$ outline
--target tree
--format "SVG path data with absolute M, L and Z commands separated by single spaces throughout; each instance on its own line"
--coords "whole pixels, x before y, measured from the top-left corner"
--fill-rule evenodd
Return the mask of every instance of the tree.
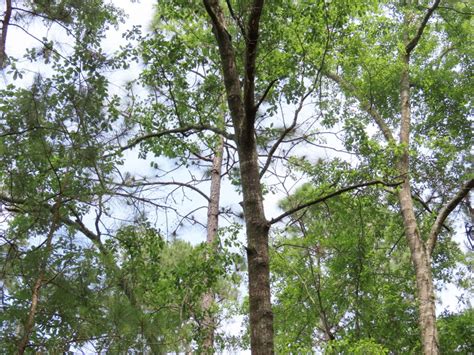
M 257 0 L 247 4 L 227 2 L 224 8 L 219 1 L 204 0 L 204 6 L 211 22 L 220 57 L 220 67 L 223 78 L 239 161 L 240 183 L 242 187 L 243 200 L 242 204 L 246 228 L 249 283 L 249 303 L 251 348 L 254 353 L 262 354 L 273 353 L 273 317 L 270 299 L 269 270 L 269 232 L 271 223 L 266 219 L 263 207 L 263 189 L 260 180 L 267 170 L 276 151 L 289 135 L 295 130 L 304 102 L 314 91 L 318 83 L 319 72 L 317 67 L 306 62 L 304 44 L 294 56 L 285 56 L 284 50 L 277 51 L 276 58 L 282 60 L 276 71 L 272 60 L 264 61 L 260 69 L 257 65 L 257 60 L 277 49 L 297 46 L 298 36 L 280 39 L 283 28 L 275 29 L 274 25 L 280 18 L 284 24 L 283 16 L 290 14 L 306 14 L 298 25 L 307 24 L 309 19 L 322 21 L 316 25 L 315 31 L 323 29 L 334 19 L 335 32 L 349 6 L 335 7 L 331 12 L 323 5 L 313 7 L 298 3 L 288 5 L 280 4 L 276 6 L 273 13 L 265 12 L 265 2 Z M 258 116 L 263 103 L 267 98 L 270 106 L 268 110 L 271 118 L 273 104 L 283 97 L 289 102 L 296 104 L 293 122 L 289 125 L 283 124 L 281 130 L 271 132 L 266 143 L 275 142 L 267 152 L 267 160 L 261 169 L 259 161 Z M 310 40 L 308 47 L 318 49 L 312 58 L 323 62 L 332 33 L 322 31 L 322 39 Z M 267 96 L 281 77 L 287 79 L 290 84 L 281 86 L 273 95 L 273 99 Z M 303 77 L 313 81 L 307 86 L 294 83 L 300 73 L 304 73 Z M 257 98 L 256 89 L 267 87 Z M 265 28 L 265 35 L 260 37 L 260 27 Z M 285 59 L 295 66 L 282 64 Z M 239 6 L 235 11 L 233 5 Z M 263 84 L 266 80 L 270 84 Z
M 473 309 L 471 308 L 459 313 L 445 313 L 440 316 L 438 320 L 438 325 L 440 333 L 440 351 L 443 353 L 463 353 L 467 354 L 474 346 L 472 341 L 473 329 L 472 325 Z
M 311 330 L 331 341 L 326 351 L 382 352 L 389 348 L 417 348 L 386 335 L 371 323 L 390 313 L 407 334 L 414 332 L 412 305 L 403 307 L 393 281 L 401 275 L 406 296 L 412 292 L 403 245 L 389 231 L 397 231 L 403 223 L 415 270 L 425 353 L 437 353 L 433 292 L 438 275 L 454 258 L 448 217 L 473 187 L 466 164 L 471 136 L 466 124 L 470 102 L 469 49 L 460 46 L 459 32 L 468 34 L 466 9 L 459 5 L 395 4 L 391 2 L 281 2 L 204 0 L 202 4 L 171 0 L 158 4 L 152 33 L 143 37 L 138 27 L 124 34 L 130 43 L 114 56 L 104 54 L 100 46 L 108 21 L 116 22 L 107 7 L 85 7 L 73 1 L 27 3 L 34 16 L 45 16 L 46 23 L 60 22 L 76 41 L 70 53 L 61 54 L 53 43 L 41 39 L 41 48 L 28 50 L 27 58 L 36 62 L 43 56 L 53 75 L 37 76 L 29 90 L 10 86 L 1 91 L 1 146 L 5 157 L 0 164 L 0 195 L 8 225 L 4 234 L 4 263 L 16 273 L 3 286 L 7 296 L 23 300 L 19 309 L 8 304 L 7 327 L 20 351 L 28 346 L 53 349 L 42 329 L 54 332 L 55 317 L 62 318 L 61 339 L 72 345 L 92 342 L 98 350 L 186 351 L 192 348 L 210 353 L 218 344 L 219 292 L 228 293 L 228 282 L 238 282 L 236 277 L 225 278 L 238 258 L 221 247 L 230 241 L 216 237 L 218 216 L 246 226 L 249 285 L 250 342 L 253 353 L 272 353 L 291 343 L 298 351 L 312 351 Z M 55 295 L 62 286 L 82 291 L 95 309 L 107 310 L 96 329 L 73 318 L 92 316 L 75 297 L 71 311 L 56 315 Z M 90 253 L 88 248 L 64 246 L 65 229 L 76 244 L 85 236 L 95 252 L 74 262 L 72 268 L 82 267 L 93 274 L 85 287 L 80 279 L 54 266 L 63 263 L 62 248 L 76 255 Z M 122 98 L 111 94 L 106 71 L 127 69 L 133 59 L 144 65 L 138 81 L 127 84 Z M 290 217 L 299 219 L 299 228 L 291 228 L 275 239 L 280 244 L 273 255 L 275 294 L 282 303 L 271 306 L 269 241 L 276 225 Z M 358 159 L 356 166 L 319 158 L 319 147 L 341 150 L 325 137 L 340 137 L 338 123 L 343 123 L 345 151 Z M 289 302 L 294 299 L 310 299 L 302 305 L 312 312 L 304 325 L 296 319 L 291 330 L 279 328 Z M 140 176 L 124 171 L 124 155 L 135 148 L 151 167 L 149 175 Z M 290 195 L 284 213 L 267 220 L 263 198 L 277 191 Z M 199 226 L 207 228 L 208 247 L 166 241 Z M 219 203 L 219 185 L 232 186 L 244 201 L 228 206 Z M 7 8 L 18 13 L 3 20 L 1 60 L 5 60 L 7 31 L 23 12 L 7 2 Z M 351 234 L 347 215 L 361 211 L 365 233 Z M 395 246 L 393 264 L 386 265 L 376 243 Z M 338 297 L 338 287 L 357 290 L 351 304 Z M 305 186 L 292 201 L 293 187 L 306 178 L 315 184 Z M 389 276 L 372 275 L 365 263 L 387 271 Z M 291 283 L 294 270 L 305 287 L 301 291 Z M 319 238 L 317 229 L 333 232 L 337 239 Z M 22 75 L 12 58 L 11 73 L 16 78 Z M 298 344 L 289 340 L 298 331 L 305 335 Z M 386 141 L 371 133 L 373 121 Z M 366 305 L 375 298 L 382 300 L 375 310 Z M 34 265 L 30 274 L 18 272 L 25 265 Z M 333 212 L 328 216 L 317 204 L 326 204 Z M 319 217 L 314 223 L 306 221 L 303 214 Z M 335 282 L 351 267 L 345 282 Z M 387 288 L 378 294 L 374 280 Z M 65 275 L 60 286 L 49 281 Z M 353 253 L 337 254 L 338 249 L 347 247 Z M 104 275 L 102 279 L 93 273 L 94 266 Z M 385 231 L 383 221 L 390 221 L 391 230 Z M 273 309 L 277 323 L 274 343 Z M 22 318 L 21 333 L 13 331 Z M 322 247 L 335 253 L 328 258 Z M 286 241 L 299 247 L 285 247 Z
M 322 348 L 326 351 L 355 353 L 358 346 L 375 346 L 372 350 L 362 347 L 366 352 L 381 353 L 381 349 L 405 352 L 419 352 L 422 345 L 418 336 L 414 281 L 401 218 L 397 211 L 397 202 L 393 197 L 377 187 L 356 190 L 327 200 L 324 205 L 316 205 L 293 215 L 287 227 L 280 232 L 273 245 L 272 262 L 272 288 L 275 292 L 276 342 L 278 351 L 307 352 Z M 330 167 L 314 166 L 307 164 L 299 167 L 311 169 L 314 175 L 314 183 L 304 185 L 295 193 L 282 202 L 282 206 L 286 211 L 325 192 L 324 180 L 329 185 L 338 170 L 341 174 L 339 179 L 351 180 L 357 172 L 348 173 L 344 165 L 334 164 Z M 434 278 L 438 283 L 452 281 L 452 274 L 462 261 L 462 254 L 456 244 L 444 237 L 439 246 L 443 251 L 442 261 L 436 261 L 433 266 Z
M 474 185 L 466 170 L 466 137 L 443 143 L 441 138 L 430 142 L 428 136 L 434 133 L 433 129 L 443 129 L 442 136 L 449 137 L 454 130 L 469 135 L 466 106 L 465 81 L 459 79 L 468 68 L 464 66 L 465 53 L 462 49 L 456 50 L 458 41 L 448 29 L 463 22 L 463 12 L 454 16 L 456 9 L 450 6 L 439 8 L 441 1 L 434 1 L 428 8 L 406 1 L 392 8 L 395 12 L 389 16 L 379 15 L 381 20 L 373 26 L 369 36 L 361 35 L 348 46 L 348 60 L 336 62 L 341 70 L 340 74 L 328 71 L 327 76 L 338 84 L 349 96 L 357 99 L 361 107 L 371 118 L 385 138 L 386 145 L 382 146 L 375 139 L 356 133 L 357 121 L 347 121 L 358 143 L 357 151 L 371 164 L 378 164 L 378 169 L 384 169 L 379 157 L 393 155 L 390 161 L 394 168 L 384 172 L 402 177 L 404 182 L 397 193 L 417 282 L 417 297 L 419 304 L 419 316 L 423 353 L 428 354 L 438 354 L 439 343 L 436 326 L 435 301 L 431 264 L 434 249 L 443 226 L 450 213 L 462 202 Z M 440 77 L 445 83 L 457 83 L 463 87 L 458 93 L 430 89 Z M 430 222 L 420 222 L 416 215 L 420 207 L 423 214 L 428 212 Z M 440 186 L 438 182 L 426 187 L 429 182 L 440 178 L 446 185 Z M 434 17 L 435 29 L 430 31 L 427 24 Z M 365 53 L 360 49 L 366 45 L 374 50 Z M 394 129 L 399 129 L 400 137 L 396 142 Z M 447 35 L 447 41 L 441 40 L 437 35 Z M 367 24 L 362 22 L 361 28 L 372 28 Z M 432 156 L 423 154 L 425 150 L 432 152 Z M 447 165 L 453 171 L 443 172 Z M 381 53 L 379 59 L 371 53 Z M 411 132 L 417 134 L 413 142 Z M 437 49 L 441 52 L 441 56 L 435 55 Z M 442 156 L 448 149 L 451 154 Z M 390 9 L 382 4 L 381 9 Z M 361 60 L 352 60 L 359 55 Z M 455 69 L 455 62 L 461 66 Z M 440 15 L 433 17 L 438 10 Z M 428 204 L 424 199 L 428 196 Z M 356 74 L 358 69 L 361 75 Z
M 55 43 L 49 40 L 45 37 L 40 38 L 35 34 L 28 31 L 28 24 L 36 20 L 41 21 L 47 26 L 52 27 L 55 25 L 76 40 L 83 40 L 88 36 L 87 40 L 90 40 L 97 35 L 97 31 L 102 31 L 112 24 L 116 25 L 119 18 L 119 13 L 115 7 L 100 0 L 88 0 L 84 2 L 78 2 L 73 0 L 61 1 L 57 3 L 43 0 L 31 2 L 32 1 L 16 1 L 6 0 L 3 16 L 0 37 L 0 68 L 2 70 L 10 64 L 14 63 L 14 58 L 10 58 L 7 54 L 7 42 L 9 30 L 12 28 L 21 30 L 37 41 L 42 45 L 38 50 L 32 49 L 32 53 L 34 53 L 48 61 L 51 55 L 60 53 L 55 48 Z M 84 28 L 81 24 L 87 26 L 87 31 L 83 32 Z

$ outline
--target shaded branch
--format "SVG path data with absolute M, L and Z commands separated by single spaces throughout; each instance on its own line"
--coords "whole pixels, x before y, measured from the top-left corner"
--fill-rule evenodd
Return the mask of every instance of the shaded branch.
M 61 221 L 66 225 L 74 228 L 81 232 L 81 233 L 89 239 L 96 245 L 98 246 L 102 245 L 100 238 L 98 235 L 84 225 L 84 223 L 80 220 L 78 216 L 75 217 L 75 221 L 65 216 L 61 217 Z
M 259 110 L 258 109 L 262 103 L 263 103 L 267 96 L 269 92 L 273 86 L 278 80 L 279 79 L 275 79 L 270 82 L 270 83 L 267 87 L 265 91 L 259 100 L 255 107 L 255 110 Z
M 231 15 L 231 16 L 237 24 L 240 30 L 242 35 L 246 38 L 246 32 L 242 22 L 240 18 L 236 16 L 236 15 L 230 2 L 230 0 L 226 0 L 226 3 L 228 8 Z
M 233 139 L 233 135 L 229 134 L 226 132 L 213 126 L 201 124 L 202 125 L 189 125 L 182 127 L 155 132 L 143 135 L 138 137 L 134 139 L 126 145 L 119 148 L 118 151 L 105 155 L 104 158 L 106 158 L 120 153 L 126 150 L 131 149 L 143 142 L 149 139 L 155 138 L 159 138 L 166 135 L 181 133 L 187 133 L 191 131 L 203 131 L 208 130 L 223 136 L 228 139 Z
M 22 199 L 16 199 L 6 195 L 2 193 L 0 193 L 0 201 L 4 203 L 5 204 L 19 205 L 25 203 L 26 201 Z
M 422 21 L 419 27 L 415 36 L 405 47 L 406 55 L 410 55 L 410 54 L 416 46 L 418 43 L 426 27 L 427 23 L 436 9 L 439 5 L 441 1 L 442 0 L 435 0 L 434 4 L 429 8 Z
M 347 81 L 343 78 L 337 74 L 332 72 L 326 72 L 325 75 L 330 79 L 334 81 L 344 89 L 350 92 L 352 96 L 356 98 L 359 102 L 362 109 L 364 110 L 371 116 L 382 132 L 387 142 L 395 141 L 394 137 L 392 132 L 383 118 L 376 108 L 374 108 L 372 103 L 363 98 L 359 93 L 355 85 Z
M 452 199 L 439 211 L 435 221 L 430 231 L 429 237 L 427 241 L 427 252 L 431 255 L 436 245 L 437 239 L 444 222 L 449 215 L 469 193 L 474 186 L 474 179 L 471 179 L 462 185 L 460 189 Z
M 390 183 L 379 180 L 374 180 L 367 182 L 348 186 L 328 194 L 324 196 L 320 197 L 308 202 L 297 206 L 289 210 L 270 220 L 269 225 L 274 224 L 291 215 L 297 212 L 306 208 L 325 201 L 331 198 L 342 194 L 349 191 L 364 187 L 375 185 L 394 186 L 398 186 L 403 182 L 396 182 Z
M 469 11 L 465 12 L 466 11 L 461 11 L 457 9 L 451 7 L 443 6 L 438 6 L 438 8 L 455 12 L 459 14 L 470 16 L 473 16 L 474 14 L 474 12 Z

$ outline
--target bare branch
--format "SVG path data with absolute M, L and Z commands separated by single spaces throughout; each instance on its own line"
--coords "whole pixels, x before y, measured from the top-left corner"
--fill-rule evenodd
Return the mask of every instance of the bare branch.
M 266 161 L 263 167 L 260 172 L 260 179 L 262 178 L 269 167 L 276 151 L 287 135 L 289 134 L 295 129 L 300 111 L 301 111 L 305 97 L 303 97 L 301 101 L 299 106 L 295 112 L 293 120 L 290 126 L 289 126 L 284 130 L 283 131 L 278 139 L 273 145 L 268 152 Z
M 196 192 L 202 196 L 208 203 L 210 199 L 208 195 L 207 195 L 202 191 L 190 183 L 186 183 L 175 181 L 168 181 L 146 182 L 136 181 L 132 183 L 122 182 L 124 183 L 118 183 L 112 182 L 112 184 L 120 186 L 134 188 L 134 187 L 157 186 L 172 186 L 172 185 L 176 186 L 185 187 L 190 189 Z
M 325 201 L 331 198 L 342 194 L 349 191 L 364 187 L 375 185 L 393 186 L 397 186 L 401 184 L 401 182 L 395 182 L 391 183 L 378 180 L 374 180 L 367 182 L 348 186 L 328 194 L 324 196 L 320 197 L 308 202 L 297 206 L 293 208 L 270 220 L 269 225 L 274 224 L 291 215 L 299 211 L 314 205 Z
M 76 37 L 70 29 L 64 25 L 59 21 L 43 14 L 25 9 L 23 8 L 16 7 L 12 7 L 12 10 L 20 11 L 36 17 L 38 17 L 48 21 L 56 24 L 63 28 L 69 35 L 73 36 L 77 40 L 79 40 L 79 37 Z
M 432 226 L 427 243 L 427 252 L 431 255 L 436 245 L 438 235 L 442 227 L 444 222 L 449 215 L 469 193 L 474 186 L 474 179 L 471 179 L 462 185 L 460 189 L 448 203 L 439 211 L 435 221 Z

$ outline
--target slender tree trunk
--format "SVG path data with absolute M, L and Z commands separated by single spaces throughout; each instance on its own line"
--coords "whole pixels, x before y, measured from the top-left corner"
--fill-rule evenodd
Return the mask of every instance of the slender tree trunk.
M 6 8 L 4 13 L 4 17 L 2 23 L 1 33 L 0 40 L 0 70 L 4 68 L 6 65 L 7 54 L 6 53 L 6 44 L 8 29 L 9 26 L 12 13 L 12 1 L 10 0 L 6 0 Z
M 427 355 L 439 354 L 438 334 L 437 332 L 435 306 L 435 298 L 431 267 L 431 259 L 427 252 L 425 244 L 421 238 L 417 225 L 412 204 L 409 183 L 405 182 L 400 190 L 399 195 L 406 237 L 408 242 L 415 271 L 417 292 L 419 315 L 419 323 L 421 331 L 421 336 L 423 353 Z
M 45 277 L 45 272 L 48 260 L 51 253 L 53 235 L 59 227 L 60 215 L 60 202 L 56 202 L 52 209 L 53 211 L 52 219 L 50 228 L 46 238 L 45 249 L 45 253 L 41 258 L 38 277 L 36 279 L 32 289 L 31 303 L 29 312 L 23 328 L 23 335 L 18 343 L 18 354 L 23 355 L 28 345 L 31 333 L 35 325 L 35 319 L 39 303 L 40 293 L 41 288 L 43 285 Z
M 431 257 L 439 232 L 446 218 L 469 193 L 474 186 L 474 182 L 472 179 L 464 183 L 454 197 L 439 211 L 426 242 L 422 239 L 417 224 L 410 184 L 409 167 L 410 130 L 411 122 L 410 97 L 410 79 L 409 75 L 410 61 L 410 55 L 417 45 L 422 36 L 429 20 L 442 0 L 435 0 L 424 16 L 418 27 L 415 35 L 409 40 L 408 28 L 413 24 L 409 11 L 405 11 L 403 33 L 405 45 L 405 50 L 401 57 L 403 67 L 400 78 L 401 123 L 400 128 L 400 138 L 399 142 L 403 148 L 403 153 L 398 164 L 398 170 L 403 180 L 399 193 L 399 201 L 404 225 L 405 233 L 415 271 L 422 350 L 424 355 L 434 355 L 439 354 L 439 345 L 436 321 L 434 285 L 432 276 Z M 329 73 L 328 77 L 337 82 L 343 88 L 350 91 L 361 102 L 361 106 L 371 115 L 389 143 L 395 141 L 393 134 L 380 113 L 359 94 L 356 87 L 334 73 Z M 402 5 L 413 5 L 409 2 L 402 2 Z
M 220 141 L 216 152 L 213 159 L 211 174 L 210 199 L 208 204 L 207 225 L 207 243 L 212 246 L 214 243 L 217 235 L 220 199 L 222 160 L 223 158 L 224 142 L 221 136 Z M 214 336 L 216 325 L 215 319 L 211 314 L 211 309 L 215 299 L 214 295 L 211 290 L 203 296 L 203 309 L 205 313 L 204 322 L 204 327 L 206 332 L 206 336 L 203 343 L 203 349 L 205 354 L 213 353 L 214 341 Z
M 28 344 L 29 338 L 35 322 L 35 318 L 37 310 L 39 299 L 40 293 L 40 289 L 42 285 L 44 277 L 44 273 L 45 272 L 41 271 L 36 280 L 32 290 L 31 304 L 27 319 L 24 325 L 23 335 L 18 345 L 18 354 L 20 355 L 24 354 L 25 351 Z
M 419 323 L 421 331 L 422 348 L 425 355 L 432 355 L 439 354 L 438 336 L 436 323 L 435 302 L 434 290 L 431 267 L 431 258 L 422 239 L 417 225 L 410 185 L 409 168 L 410 127 L 411 123 L 410 96 L 409 63 L 409 54 L 403 55 L 404 67 L 401 76 L 400 86 L 401 112 L 400 142 L 403 146 L 403 153 L 399 165 L 399 171 L 404 180 L 399 193 L 399 199 L 403 219 L 406 238 L 411 252 L 411 256 L 415 271 L 419 314 Z

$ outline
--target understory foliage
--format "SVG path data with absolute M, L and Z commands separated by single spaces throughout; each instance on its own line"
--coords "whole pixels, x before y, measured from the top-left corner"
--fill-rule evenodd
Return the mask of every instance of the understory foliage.
M 439 346 L 429 354 L 473 352 L 472 257 L 463 231 L 472 232 L 473 214 L 469 192 L 472 187 L 472 99 L 474 93 L 472 5 L 467 1 L 256 1 L 157 1 L 150 27 L 136 26 L 123 32 L 122 44 L 107 54 L 108 35 L 123 23 L 125 12 L 103 1 L 61 1 L 5 1 L 0 41 L 0 65 L 3 69 L 0 108 L 0 353 L 48 352 L 181 353 L 248 349 L 260 334 L 255 322 L 260 289 L 270 288 L 271 306 L 264 314 L 273 332 L 264 353 L 393 354 L 426 352 L 417 258 L 411 246 L 402 191 L 410 191 L 415 228 L 433 285 L 432 300 L 441 301 L 445 292 L 460 294 L 457 304 L 445 309 L 439 301 L 435 326 Z M 10 56 L 16 30 L 28 33 L 38 44 L 19 58 Z M 264 280 L 247 295 L 248 275 L 270 266 L 270 283 Z M 403 109 L 401 79 L 408 79 L 410 118 Z M 215 231 L 207 230 L 212 203 L 218 204 Z M 211 176 L 218 175 L 221 200 L 214 200 Z M 257 170 L 251 181 L 243 173 L 253 162 Z M 117 85 L 116 78 L 126 74 L 134 79 Z M 265 240 L 262 250 L 254 246 Z
M 295 218 L 294 222 L 275 236 L 272 259 L 273 283 L 276 300 L 274 306 L 276 321 L 278 351 L 307 352 L 315 348 L 323 349 L 328 353 L 382 354 L 394 349 L 405 353 L 420 352 L 413 273 L 400 219 L 393 202 L 386 199 L 379 191 L 368 191 L 350 194 L 334 198 L 323 205 L 309 208 Z M 466 275 L 462 273 L 453 278 L 452 271 L 462 259 L 460 248 L 448 239 L 443 239 L 439 246 L 443 253 L 443 262 L 434 264 L 434 273 L 441 284 L 463 279 Z M 282 202 L 283 208 L 288 208 L 321 193 L 314 185 L 308 184 L 300 188 L 294 195 Z M 453 340 L 458 346 L 463 346 L 465 338 L 455 336 Z M 447 329 L 441 327 L 441 337 L 445 338 Z

